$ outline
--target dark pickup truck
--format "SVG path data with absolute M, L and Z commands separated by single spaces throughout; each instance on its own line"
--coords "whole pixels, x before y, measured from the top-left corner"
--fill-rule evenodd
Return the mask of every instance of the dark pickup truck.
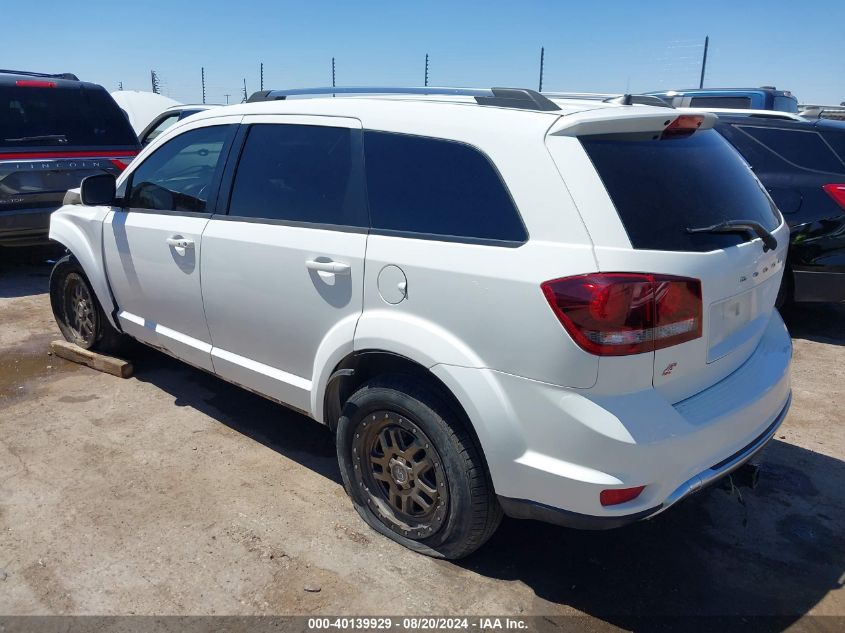
M 19 71 L 0 70 L 0 247 L 47 244 L 50 213 L 61 206 L 66 190 L 79 186 L 84 177 L 105 172 L 118 174 L 140 150 L 139 142 L 126 117 L 103 86 L 80 81 L 71 74 L 52 75 Z

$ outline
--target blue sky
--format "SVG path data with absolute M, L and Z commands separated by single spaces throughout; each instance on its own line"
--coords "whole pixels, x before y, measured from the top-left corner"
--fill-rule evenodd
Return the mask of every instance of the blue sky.
M 240 99 L 245 77 L 249 93 L 259 88 L 259 61 L 265 63 L 265 88 L 331 85 L 331 57 L 337 58 L 337 85 L 423 85 L 424 55 L 430 53 L 430 85 L 537 87 L 540 46 L 546 48 L 544 90 L 615 92 L 697 86 L 704 36 L 711 36 L 705 86 L 773 85 L 793 91 L 802 102 L 838 103 L 845 100 L 845 0 L 816 0 L 812 3 L 748 0 L 744 2 L 616 2 L 496 2 L 385 1 L 329 2 L 314 0 L 261 2 L 245 0 L 163 1 L 41 0 L 34 2 L 4 2 L 0 57 L 3 67 L 54 72 L 68 71 L 115 90 L 121 80 L 125 89 L 150 89 L 150 69 L 156 69 L 163 82 L 163 93 L 184 102 L 201 100 L 200 67 L 205 66 L 208 103 Z

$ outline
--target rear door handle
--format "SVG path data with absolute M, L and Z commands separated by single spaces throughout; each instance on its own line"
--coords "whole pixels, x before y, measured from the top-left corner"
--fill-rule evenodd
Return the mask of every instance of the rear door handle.
M 316 271 L 343 275 L 351 273 L 351 266 L 345 262 L 328 261 L 306 260 L 305 264 L 308 269 Z

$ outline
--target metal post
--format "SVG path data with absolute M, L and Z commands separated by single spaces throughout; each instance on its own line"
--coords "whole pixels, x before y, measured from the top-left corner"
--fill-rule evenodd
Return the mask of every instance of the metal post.
M 540 67 L 539 86 L 538 91 L 542 93 L 543 85 L 544 63 L 544 47 L 541 47 L 540 63 Z
M 230 93 L 227 93 L 224 95 L 226 99 L 226 104 L 229 104 L 229 97 L 231 96 Z
M 151 70 L 151 76 L 152 92 L 158 95 L 160 91 L 160 87 L 159 80 L 157 74 L 155 70 Z
M 263 63 L 264 62 L 260 63 L 260 90 L 263 91 L 264 89 L 264 76 L 263 67 Z
M 248 98 L 246 83 L 245 77 L 243 80 L 243 102 L 246 102 Z
M 703 55 L 701 71 L 699 89 L 703 88 L 707 59 L 708 50 L 709 44 L 709 36 L 706 36 L 705 39 Z
M 119 90 L 122 91 L 123 89 L 123 82 L 121 81 L 119 81 Z
M 206 87 L 205 82 L 204 67 L 201 67 L 201 71 L 202 93 L 202 103 L 205 104 L 206 102 Z
M 335 59 L 336 58 L 332 57 L 332 88 L 336 87 L 336 83 L 335 64 Z M 337 95 L 333 94 L 332 96 L 334 97 Z
M 426 53 L 425 60 L 425 69 L 424 82 L 424 86 L 428 87 L 429 77 L 429 55 L 430 54 Z

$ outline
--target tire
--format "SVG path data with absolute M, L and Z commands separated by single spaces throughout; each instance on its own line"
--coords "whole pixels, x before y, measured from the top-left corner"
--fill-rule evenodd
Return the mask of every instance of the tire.
M 106 353 L 116 353 L 125 349 L 128 338 L 113 327 L 107 318 L 83 270 L 73 255 L 69 254 L 56 261 L 50 277 L 50 296 L 52 311 L 61 332 L 66 340 L 85 349 L 90 349 Z
M 338 423 L 336 441 L 339 464 L 345 488 L 359 514 L 375 530 L 414 551 L 437 558 L 458 559 L 472 553 L 491 537 L 501 521 L 502 511 L 495 496 L 488 471 L 473 437 L 445 399 L 410 376 L 379 377 L 366 383 L 347 400 Z
M 794 302 L 793 287 L 793 274 L 791 268 L 786 268 L 784 271 L 782 281 L 776 298 L 775 307 L 779 309 L 786 307 Z

